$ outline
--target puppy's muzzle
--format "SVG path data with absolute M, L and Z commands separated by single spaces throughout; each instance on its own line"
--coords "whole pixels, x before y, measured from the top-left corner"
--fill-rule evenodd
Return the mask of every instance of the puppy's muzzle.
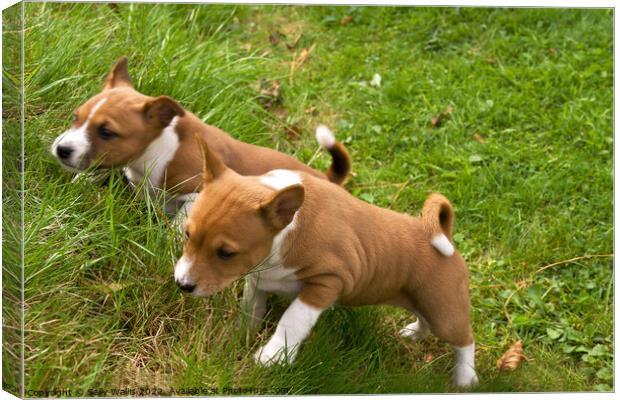
M 74 151 L 72 147 L 59 145 L 56 149 L 56 153 L 59 159 L 64 161 L 70 158 L 71 155 Z
M 176 281 L 176 283 L 178 286 L 180 290 L 191 293 L 192 292 L 193 292 L 196 287 L 197 286 L 193 284 L 183 283 Z

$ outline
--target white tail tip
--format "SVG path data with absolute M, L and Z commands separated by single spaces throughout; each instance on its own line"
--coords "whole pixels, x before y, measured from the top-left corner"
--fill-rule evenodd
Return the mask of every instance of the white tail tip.
M 334 135 L 331 131 L 327 126 L 320 124 L 316 129 L 316 139 L 321 147 L 328 149 L 332 148 L 335 144 L 336 140 Z
M 452 244 L 445 235 L 444 233 L 437 235 L 431 240 L 431 243 L 439 252 L 448 257 L 453 255 L 455 250 Z

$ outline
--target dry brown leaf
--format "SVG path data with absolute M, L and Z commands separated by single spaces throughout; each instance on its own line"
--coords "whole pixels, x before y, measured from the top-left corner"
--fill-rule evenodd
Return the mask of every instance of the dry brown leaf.
M 299 56 L 295 62 L 297 67 L 301 66 L 307 59 L 314 49 L 316 45 L 317 44 L 313 44 L 310 48 L 302 50 Z
M 432 127 L 436 127 L 440 126 L 443 120 L 451 114 L 454 110 L 452 106 L 448 106 L 444 111 L 437 115 L 431 118 L 431 125 Z
M 515 282 L 515 284 L 519 290 L 521 290 L 526 288 L 530 286 L 533 282 L 532 283 L 532 278 L 529 278 L 521 280 Z
M 304 112 L 306 114 L 316 115 L 316 110 L 317 110 L 315 106 L 312 106 L 305 109 Z
M 555 55 L 557 54 L 557 50 L 554 48 L 549 48 L 548 51 L 551 55 Z
M 424 362 L 427 363 L 431 362 L 434 358 L 434 357 L 433 353 L 427 353 L 424 357 Z
M 273 80 L 269 85 L 265 80 L 261 80 L 259 87 L 259 100 L 264 107 L 268 109 L 272 108 L 275 105 L 280 103 L 281 97 L 280 84 L 278 80 Z
M 309 47 L 311 48 L 303 49 L 298 56 L 292 60 L 289 78 L 289 83 L 292 84 L 296 70 L 303 65 L 316 46 L 316 42 Z
M 498 62 L 499 61 L 495 58 L 494 57 L 486 59 L 486 62 L 491 65 L 496 65 Z
M 484 145 L 485 141 L 484 139 L 480 134 L 476 133 L 473 135 L 473 139 L 479 143 Z
M 527 358 L 524 354 L 523 349 L 523 342 L 520 340 L 511 345 L 509 349 L 497 360 L 497 366 L 500 371 L 510 371 L 515 369 L 519 366 L 521 362 L 527 360 Z
M 285 130 L 287 135 L 290 140 L 294 140 L 300 138 L 302 134 L 302 129 L 297 122 L 292 124 L 289 124 L 285 126 Z
M 345 15 L 341 20 L 340 23 L 342 26 L 346 26 L 347 25 L 353 21 L 353 17 L 349 15 Z

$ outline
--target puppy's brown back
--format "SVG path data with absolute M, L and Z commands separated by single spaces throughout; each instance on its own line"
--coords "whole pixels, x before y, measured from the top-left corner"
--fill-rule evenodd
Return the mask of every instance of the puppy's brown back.
M 315 279 L 319 275 L 336 274 L 344 284 L 340 302 L 349 305 L 359 305 L 389 302 L 403 293 L 413 293 L 435 278 L 442 282 L 456 282 L 447 286 L 461 285 L 467 281 L 467 267 L 457 251 L 452 257 L 445 257 L 430 244 L 431 236 L 421 219 L 371 205 L 358 199 L 339 187 L 303 174 L 303 184 L 306 190 L 304 204 L 298 215 L 297 227 L 289 239 L 292 245 L 284 264 L 301 268 L 297 275 L 302 279 Z
M 220 129 L 204 123 L 193 114 L 186 111 L 185 116 L 177 122 L 177 132 L 181 139 L 180 147 L 170 165 L 167 172 L 167 185 L 169 189 L 173 187 L 180 193 L 190 193 L 196 191 L 201 185 L 200 173 L 202 166 L 202 160 L 194 137 L 197 133 L 206 142 L 210 149 L 217 153 L 226 165 L 241 175 L 261 175 L 275 169 L 288 169 L 303 172 L 312 176 L 338 184 L 343 184 L 351 171 L 351 158 L 345 146 L 336 140 L 331 147 L 326 149 L 332 157 L 332 163 L 326 173 L 313 169 L 291 156 L 272 149 L 243 142 L 235 139 Z

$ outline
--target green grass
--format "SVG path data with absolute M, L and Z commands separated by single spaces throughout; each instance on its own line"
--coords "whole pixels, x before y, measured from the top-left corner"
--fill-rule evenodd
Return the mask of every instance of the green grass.
M 19 192 L 23 186 L 20 172 L 21 152 L 21 117 L 21 100 L 19 78 L 21 67 L 20 57 L 21 51 L 21 5 L 2 11 L 3 27 L 3 91 L 2 95 L 3 121 L 3 145 L 2 180 L 3 184 L 2 201 L 2 228 L 3 234 L 2 269 L 2 308 L 3 330 L 2 351 L 3 389 L 15 393 L 19 391 L 22 374 L 20 363 L 23 355 L 21 328 L 22 324 L 21 293 L 21 241 L 23 232 L 21 226 L 21 203 Z
M 312 129 L 320 122 L 330 125 L 352 153 L 354 173 L 346 189 L 366 201 L 416 215 L 429 191 L 440 191 L 453 202 L 457 215 L 455 242 L 469 263 L 479 384 L 476 391 L 607 391 L 613 389 L 613 260 L 610 256 L 579 259 L 539 270 L 554 262 L 613 252 L 613 130 L 613 14 L 610 10 L 264 6 L 118 5 L 117 13 L 105 4 L 26 3 L 25 64 L 25 358 L 26 390 L 65 387 L 82 390 L 120 387 L 199 388 L 254 388 L 291 393 L 397 393 L 454 391 L 448 384 L 453 361 L 449 346 L 434 339 L 415 344 L 397 336 L 398 330 L 413 319 L 404 311 L 386 307 L 332 308 L 323 315 L 293 366 L 258 368 L 250 356 L 271 334 L 287 302 L 273 297 L 266 326 L 254 336 L 237 329 L 239 284 L 207 300 L 182 295 L 172 281 L 172 268 L 182 245 L 173 238 L 156 199 L 143 200 L 124 185 L 117 170 L 103 186 L 86 175 L 78 180 L 61 169 L 48 150 L 53 138 L 69 126 L 72 110 L 99 90 L 111 64 L 121 55 L 128 54 L 134 83 L 143 94 L 169 94 L 202 118 L 245 141 L 279 149 L 323 170 L 330 163 L 327 154 L 311 159 L 316 150 Z M 14 189 L 19 164 L 5 161 L 19 152 L 19 135 L 4 134 L 4 212 L 19 202 Z M 517 339 L 523 340 L 528 360 L 512 373 L 499 373 L 494 361 Z M 281 84 L 281 102 L 267 107 L 260 91 L 276 80 Z M 5 260 L 19 228 L 3 220 Z M 291 76 L 291 61 L 314 45 L 309 57 Z M 14 110 L 5 114 L 5 131 L 19 126 Z M 430 119 L 450 106 L 454 111 L 435 127 Z M 375 72 L 382 76 L 381 87 L 368 85 Z M 15 79 L 14 71 L 4 67 L 3 80 Z M 354 18 L 347 26 L 339 23 L 346 14 Z M 301 34 L 296 48 L 286 48 Z M 5 372 L 3 382 L 14 380 Z

